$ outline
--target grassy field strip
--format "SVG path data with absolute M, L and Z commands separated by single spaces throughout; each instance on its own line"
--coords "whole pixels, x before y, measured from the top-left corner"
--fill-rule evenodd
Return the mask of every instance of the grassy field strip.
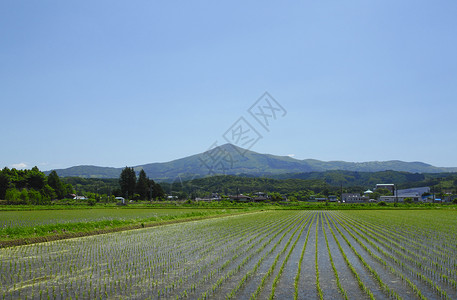
M 229 258 L 221 265 L 213 270 L 211 277 L 217 273 L 218 274 L 226 269 L 229 269 L 230 265 L 234 263 L 237 259 L 243 255 L 249 255 L 256 245 L 261 243 L 270 236 L 274 234 L 278 230 L 287 226 L 296 221 L 296 216 L 286 218 L 275 221 L 271 227 L 264 228 L 261 224 L 257 223 L 254 228 L 259 231 L 257 235 L 243 243 L 239 245 L 234 249 L 233 249 L 225 256 L 234 255 Z M 240 267 L 238 267 L 228 271 L 224 275 L 220 276 L 218 280 L 212 285 L 210 290 L 207 290 L 201 294 L 207 297 L 212 293 L 214 293 L 223 282 L 228 280 L 236 271 L 239 271 Z M 192 284 L 192 288 L 189 293 L 186 289 L 180 294 L 184 297 L 191 295 L 195 291 L 197 286 L 207 281 L 208 278 L 204 278 L 196 284 Z M 251 245 L 247 248 L 241 251 L 241 248 L 249 244 Z M 262 237 L 258 239 L 258 237 Z
M 369 235 L 371 239 L 374 239 L 395 254 L 399 259 L 396 261 L 401 262 L 402 268 L 407 268 L 410 272 L 433 288 L 440 296 L 445 297 L 447 293 L 444 289 L 435 282 L 437 280 L 450 286 L 455 292 L 456 283 L 455 281 L 439 271 L 431 269 L 424 264 L 417 260 L 417 256 L 415 255 L 409 250 L 403 247 L 401 250 L 396 249 L 390 245 L 398 245 L 394 242 L 389 242 L 390 240 L 383 236 L 372 231 L 365 229 L 365 231 L 369 231 L 374 235 Z M 415 270 L 416 267 L 419 271 Z M 360 231 L 362 229 L 359 227 Z M 427 277 L 431 276 L 432 278 Z
M 331 252 L 329 245 L 328 238 L 326 233 L 325 226 L 323 226 L 322 227 L 323 234 L 325 238 L 326 246 L 328 252 L 329 258 L 336 281 L 337 285 L 339 291 L 343 297 L 343 298 L 347 300 L 348 298 L 346 291 L 344 289 L 341 284 L 337 269 L 336 269 Z M 322 214 L 321 217 L 321 223 L 324 225 L 324 215 L 326 214 Z M 330 227 L 330 223 L 329 225 L 328 220 L 325 216 L 325 220 L 328 227 Z
M 347 244 L 352 250 L 366 268 L 374 277 L 382 289 L 388 297 L 392 297 L 396 299 L 402 299 L 395 291 L 391 290 L 387 284 L 385 284 L 376 270 L 366 262 L 365 258 L 357 251 L 346 236 L 341 230 L 337 224 L 341 226 L 353 238 L 358 242 L 359 241 L 351 232 L 347 230 L 343 223 L 336 219 L 336 223 L 333 218 L 331 220 L 337 230 L 346 242 Z M 367 251 L 370 255 L 376 257 L 374 258 L 380 259 L 376 255 L 371 252 L 363 243 L 359 243 L 365 251 Z
M 274 238 L 284 231 L 286 231 L 282 235 L 269 251 L 265 252 L 251 269 L 247 271 L 243 277 L 238 282 L 234 288 L 226 295 L 226 299 L 230 299 L 235 297 L 238 291 L 241 289 L 257 270 L 267 256 L 274 252 L 277 247 L 282 241 L 287 234 L 298 224 L 295 223 L 288 227 L 283 228 L 280 232 L 277 232 L 271 239 L 266 242 L 259 248 L 257 249 L 256 254 L 258 254 L 268 245 L 272 242 Z
M 421 291 L 417 288 L 417 284 L 412 283 L 413 280 L 418 279 L 423 283 L 430 287 L 442 298 L 449 299 L 447 293 L 440 286 L 435 283 L 429 278 L 418 271 L 409 266 L 404 263 L 402 257 L 403 253 L 393 251 L 398 255 L 399 253 L 400 258 L 394 256 L 386 252 L 369 239 L 371 239 L 385 247 L 388 249 L 391 246 L 366 232 L 362 229 L 359 230 L 367 235 L 364 239 L 374 247 L 382 254 L 388 259 L 396 263 L 401 269 L 409 272 L 415 278 L 409 278 L 405 276 L 400 275 L 402 273 L 398 271 L 392 271 L 395 272 L 402 277 L 419 297 L 425 297 Z M 363 238 L 363 234 L 359 234 L 362 238 Z M 389 270 L 395 270 L 393 267 Z
M 285 245 L 282 249 L 276 256 L 273 263 L 272 264 L 265 275 L 263 277 L 260 283 L 255 292 L 251 295 L 251 299 L 257 299 L 265 285 L 266 281 L 273 273 L 279 260 L 279 259 L 285 252 L 291 243 L 294 237 L 301 227 L 302 230 L 299 232 L 302 232 L 306 224 L 305 222 L 308 218 L 303 218 L 296 228 L 292 233 L 290 237 Z M 301 237 L 298 235 L 297 240 Z
M 0 248 L 43 242 L 72 238 L 136 229 L 140 229 L 146 227 L 152 227 L 164 225 L 212 218 L 229 217 L 241 214 L 260 213 L 263 211 L 231 210 L 228 215 L 226 210 L 196 210 L 186 213 L 179 213 L 179 210 L 173 214 L 164 214 L 160 217 L 138 218 L 130 218 L 124 219 L 120 218 L 108 220 L 94 220 L 88 219 L 83 222 L 70 222 L 56 223 L 44 225 L 38 225 L 26 227 L 12 227 L 0 228 Z M 23 213 L 23 211 L 18 211 L 17 214 Z M 6 212 L 0 212 L 0 215 Z
M 364 293 L 371 299 L 375 299 L 373 294 L 369 288 L 364 284 L 356 270 L 347 257 L 339 241 L 336 236 L 332 227 L 329 223 L 329 217 L 326 213 L 325 217 L 330 230 L 333 237 L 338 246 L 339 249 L 346 263 L 350 269 L 357 281 L 359 286 Z
M 409 234 L 403 232 L 399 233 L 396 227 L 382 227 L 379 225 L 374 226 L 361 220 L 357 220 L 351 219 L 362 226 L 369 227 L 373 232 L 377 232 L 379 237 L 385 236 L 390 238 L 395 241 L 397 248 L 404 251 L 411 250 L 410 253 L 415 256 L 414 262 L 417 264 L 427 263 L 430 267 L 434 268 L 438 271 L 445 271 L 447 276 L 457 276 L 457 271 L 452 267 L 456 267 L 455 263 L 455 259 L 451 259 L 456 253 L 448 249 L 443 248 L 438 244 L 434 244 L 433 247 L 418 236 L 413 234 L 407 235 Z M 414 251 L 420 252 L 417 255 Z
M 225 214 L 231 211 L 237 212 L 242 210 L 232 209 L 234 210 L 216 209 L 182 208 L 178 209 L 168 208 L 163 209 L 151 208 L 104 208 L 102 209 L 66 209 L 54 210 L 50 209 L 44 210 L 0 211 L 0 229 L 23 227 L 33 227 L 45 225 L 61 224 L 80 223 L 103 221 L 111 221 L 115 220 L 124 221 L 145 221 L 149 220 L 154 221 L 159 221 L 170 216 L 189 215 L 199 215 L 202 213 L 210 213 Z
M 308 242 L 311 226 L 314 222 L 315 214 L 313 214 L 312 219 L 308 225 L 308 229 L 303 247 L 302 248 L 300 258 L 298 262 L 298 267 L 296 275 L 294 279 L 294 300 L 298 299 L 298 290 L 300 278 L 301 271 L 302 265 L 304 260 L 303 259 Z

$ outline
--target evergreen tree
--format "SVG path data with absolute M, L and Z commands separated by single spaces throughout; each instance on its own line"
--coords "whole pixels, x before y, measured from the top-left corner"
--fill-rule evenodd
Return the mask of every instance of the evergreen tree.
M 150 195 L 149 190 L 150 192 L 150 183 L 149 179 L 146 175 L 145 171 L 143 170 L 141 170 L 139 174 L 138 180 L 136 186 L 136 193 L 140 195 L 140 199 L 143 200 L 148 200 Z
M 48 184 L 55 192 L 58 199 L 61 199 L 65 197 L 66 193 L 66 189 L 63 183 L 61 182 L 59 177 L 56 171 L 53 170 L 48 176 L 47 181 L 48 179 Z
M 119 183 L 121 190 L 122 195 L 127 198 L 133 198 L 134 192 L 135 194 L 136 182 L 136 176 L 135 172 L 133 168 L 125 167 L 120 174 Z
M 151 185 L 153 190 L 152 193 L 152 197 L 155 199 L 159 199 L 164 197 L 165 195 L 165 193 L 160 184 L 156 183 L 152 180 L 151 181 Z
M 5 196 L 6 196 L 6 192 L 8 189 L 10 185 L 10 180 L 8 176 L 5 172 L 0 171 L 0 199 L 6 199 Z

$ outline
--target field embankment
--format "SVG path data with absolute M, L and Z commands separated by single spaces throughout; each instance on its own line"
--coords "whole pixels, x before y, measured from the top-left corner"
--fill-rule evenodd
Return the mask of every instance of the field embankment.
M 103 209 L 69 209 L 0 211 L 0 248 L 28 244 L 108 233 L 135 229 L 204 219 L 256 211 L 255 209 L 204 209 L 194 208 L 180 209 L 174 208 L 162 209 L 140 208 L 131 209 L 119 208 L 107 208 Z

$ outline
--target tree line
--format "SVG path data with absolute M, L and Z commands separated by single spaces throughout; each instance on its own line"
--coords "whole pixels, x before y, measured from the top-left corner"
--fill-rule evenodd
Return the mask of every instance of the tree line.
M 160 184 L 156 183 L 148 177 L 143 169 L 139 172 L 138 179 L 134 168 L 129 167 L 125 167 L 122 171 L 119 178 L 120 195 L 128 199 L 141 200 L 145 200 L 160 199 L 164 197 L 165 193 Z
M 89 197 L 91 200 L 105 202 L 113 202 L 115 196 L 121 196 L 128 199 L 139 200 L 164 199 L 165 193 L 161 186 L 153 180 L 148 178 L 144 170 L 140 170 L 138 178 L 133 168 L 126 167 L 122 172 L 118 179 L 104 179 L 72 178 L 60 178 L 56 171 L 52 171 L 47 175 L 35 167 L 29 170 L 24 170 L 10 169 L 6 167 L 0 170 L 0 200 L 6 200 L 6 204 L 26 204 L 39 205 L 52 203 L 51 200 L 69 199 L 73 199 L 76 193 Z
M 47 176 L 36 167 L 29 170 L 18 170 L 14 168 L 12 170 L 6 167 L 0 171 L 0 199 L 3 199 L 12 204 L 46 204 L 55 199 L 62 199 L 69 194 L 75 193 L 74 192 L 72 185 L 63 183 L 55 171 L 53 171 Z

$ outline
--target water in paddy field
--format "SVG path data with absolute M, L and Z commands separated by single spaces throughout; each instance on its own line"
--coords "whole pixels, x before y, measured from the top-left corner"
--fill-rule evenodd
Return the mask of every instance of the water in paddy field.
M 449 240 L 437 243 L 432 232 L 427 232 L 423 243 L 414 243 L 406 237 L 414 236 L 414 240 L 420 240 L 422 232 L 412 231 L 414 227 L 405 227 L 398 231 L 390 229 L 388 222 L 374 224 L 372 220 L 354 212 L 271 211 L 227 218 L 222 218 L 73 239 L 0 249 L 0 299 L 127 299 L 227 299 L 248 299 L 253 295 L 258 299 L 266 299 L 273 295 L 274 299 L 293 299 L 296 289 L 298 299 L 319 299 L 317 281 L 324 299 L 344 299 L 344 292 L 349 299 L 368 299 L 371 292 L 376 299 L 389 299 L 387 289 L 404 299 L 417 299 L 417 293 L 399 274 L 408 279 L 428 299 L 444 298 L 438 291 L 444 291 L 450 299 L 457 295 L 455 284 L 457 275 L 452 257 L 445 257 L 457 252 L 449 232 L 453 227 L 447 226 L 436 234 Z M 379 234 L 379 241 L 369 236 L 366 232 Z M 412 259 L 422 257 L 421 265 Z M 390 212 L 384 212 L 383 218 L 387 218 Z M 443 280 L 442 274 L 446 275 L 447 281 Z M 387 285 L 382 287 L 379 281 Z M 422 274 L 423 278 L 415 275 Z

